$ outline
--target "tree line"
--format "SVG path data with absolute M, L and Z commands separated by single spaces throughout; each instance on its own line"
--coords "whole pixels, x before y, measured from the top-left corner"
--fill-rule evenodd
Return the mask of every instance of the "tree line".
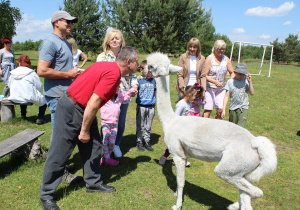
M 97 54 L 103 51 L 101 46 L 108 26 L 122 30 L 127 45 L 134 46 L 142 53 L 148 53 L 156 51 L 173 54 L 180 54 L 186 51 L 187 43 L 191 37 L 196 37 L 200 40 L 202 47 L 202 54 L 207 57 L 211 52 L 215 40 L 222 39 L 226 42 L 227 46 L 226 55 L 230 57 L 230 53 L 232 44 L 227 35 L 216 33 L 212 22 L 213 18 L 211 12 L 211 8 L 207 9 L 202 6 L 202 0 L 101 0 L 65 0 L 63 2 L 64 8 L 58 8 L 64 10 L 74 15 L 78 18 L 78 22 L 73 25 L 71 35 L 76 41 L 82 51 Z M 299 44 L 298 35 L 291 35 L 283 43 L 279 43 L 277 38 L 273 43 L 269 43 L 274 45 L 274 60 L 277 62 L 299 62 Z M 243 59 L 252 58 L 256 58 L 261 59 L 263 52 L 263 47 L 253 46 L 243 46 L 242 51 Z M 13 50 L 37 50 L 41 41 L 34 42 L 29 40 L 22 43 L 16 42 L 13 46 Z M 14 11 L 15 16 L 12 17 L 9 22 L 14 26 L 20 21 L 20 11 L 17 7 L 9 10 L 6 8 L 7 11 Z M 5 7 L 9 7 L 9 0 L 1 0 L 0 5 L 0 12 Z M 11 27 L 11 34 L 1 30 L 2 36 L 6 33 L 12 36 L 15 35 L 15 27 Z M 238 46 L 235 46 L 233 53 L 233 58 L 238 58 Z M 270 59 L 270 49 L 267 48 L 265 59 Z M 0 18 L 1 26 L 4 19 Z

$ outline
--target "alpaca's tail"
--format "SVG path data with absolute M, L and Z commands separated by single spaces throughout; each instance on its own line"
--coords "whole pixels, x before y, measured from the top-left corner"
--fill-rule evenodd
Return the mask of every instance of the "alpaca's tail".
M 246 179 L 250 181 L 251 182 L 256 182 L 260 180 L 260 178 L 267 174 L 272 173 L 276 170 L 277 164 L 277 157 L 276 153 L 275 146 L 268 138 L 260 136 L 257 137 L 251 140 L 252 148 L 257 149 L 260 159 L 260 163 L 257 168 L 253 171 L 247 174 L 246 175 Z

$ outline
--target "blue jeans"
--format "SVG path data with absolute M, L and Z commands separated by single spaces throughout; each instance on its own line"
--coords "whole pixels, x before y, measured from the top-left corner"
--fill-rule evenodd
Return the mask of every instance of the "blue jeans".
M 120 113 L 118 125 L 118 129 L 117 136 L 115 141 L 115 145 L 119 146 L 125 129 L 125 124 L 127 111 L 129 104 L 129 103 L 125 104 L 122 104 L 120 108 L 121 112 Z
M 47 103 L 47 107 L 48 106 L 51 113 L 51 120 L 52 130 L 50 142 L 52 142 L 52 138 L 53 134 L 54 124 L 55 114 L 57 102 L 59 98 L 54 97 L 50 97 L 45 95 L 45 99 Z

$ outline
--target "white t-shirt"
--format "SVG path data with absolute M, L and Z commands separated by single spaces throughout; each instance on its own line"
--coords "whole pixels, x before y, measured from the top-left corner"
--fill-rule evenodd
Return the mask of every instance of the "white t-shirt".
M 187 85 L 188 87 L 189 85 L 192 86 L 197 82 L 196 75 L 196 56 L 190 56 L 190 72 L 189 79 Z
M 78 65 L 80 56 L 82 52 L 79 48 L 75 54 L 73 54 L 73 66 L 74 68 Z

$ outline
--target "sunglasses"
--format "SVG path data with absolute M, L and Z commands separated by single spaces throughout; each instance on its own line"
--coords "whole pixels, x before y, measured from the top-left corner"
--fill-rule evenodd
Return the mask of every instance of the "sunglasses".
M 67 24 L 73 24 L 73 21 L 72 20 L 68 20 L 61 18 L 63 19 L 58 19 L 61 20 L 66 21 Z

